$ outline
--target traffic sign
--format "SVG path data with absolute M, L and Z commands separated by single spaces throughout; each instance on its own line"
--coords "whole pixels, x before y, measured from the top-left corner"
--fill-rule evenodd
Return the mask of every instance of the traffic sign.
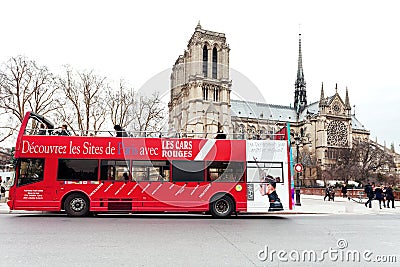
M 295 164 L 294 168 L 296 172 L 300 172 L 299 173 L 303 171 L 303 167 L 301 163 L 296 163 L 298 164 Z

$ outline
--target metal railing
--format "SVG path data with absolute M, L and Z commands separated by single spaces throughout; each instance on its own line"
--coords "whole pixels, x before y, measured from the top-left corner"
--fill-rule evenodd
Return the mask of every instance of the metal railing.
M 215 133 L 193 132 L 179 132 L 157 131 L 126 131 L 127 137 L 136 138 L 204 138 L 215 139 L 213 138 L 222 139 L 234 139 L 257 140 L 271 140 L 282 139 L 286 136 L 283 134 L 265 134 L 257 135 L 259 134 L 241 133 Z M 68 130 L 69 136 L 77 136 L 116 137 L 116 131 L 112 130 L 111 131 L 95 130 Z M 42 135 L 53 136 L 60 135 L 60 129 L 25 129 L 25 135 Z M 222 138 L 217 136 L 223 134 Z

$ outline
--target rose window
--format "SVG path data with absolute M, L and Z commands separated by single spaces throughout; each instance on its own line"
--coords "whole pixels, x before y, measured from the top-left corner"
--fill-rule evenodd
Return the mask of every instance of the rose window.
M 340 121 L 332 121 L 328 124 L 327 133 L 327 142 L 329 146 L 338 146 L 340 147 L 347 146 L 348 142 L 348 133 L 346 125 L 342 122 Z

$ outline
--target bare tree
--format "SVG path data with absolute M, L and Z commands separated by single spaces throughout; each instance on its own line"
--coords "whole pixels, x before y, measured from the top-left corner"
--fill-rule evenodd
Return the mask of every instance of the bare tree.
M 108 89 L 105 77 L 101 77 L 93 73 L 93 71 L 84 71 L 80 72 L 72 70 L 68 65 L 65 69 L 65 76 L 59 78 L 59 85 L 66 98 L 65 100 L 61 99 L 57 101 L 64 107 L 57 113 L 58 117 L 58 121 L 66 123 L 76 135 L 88 135 L 90 130 L 96 132 L 102 129 L 103 124 L 106 120 L 107 108 L 106 110 L 105 96 Z
M 303 178 L 302 176 L 303 181 L 303 185 L 307 186 L 308 185 L 315 185 L 316 183 L 316 179 L 312 179 L 312 175 L 311 173 L 314 168 L 317 172 L 318 171 L 317 166 L 317 159 L 308 149 L 304 149 L 299 155 L 299 159 L 303 166 Z M 309 176 L 311 177 L 307 178 L 307 172 L 310 172 Z M 318 172 L 317 175 L 318 177 Z
M 165 108 L 162 103 L 158 92 L 154 92 L 150 97 L 142 96 L 138 96 L 135 107 L 134 112 L 134 122 L 133 126 L 135 131 L 144 132 L 157 132 L 161 131 L 164 126 L 165 114 Z
M 371 141 L 353 140 L 353 148 L 354 152 L 353 154 L 360 163 L 359 167 L 359 171 L 361 180 L 365 180 L 369 177 L 372 172 L 376 172 L 377 170 L 381 170 L 392 167 L 394 165 L 393 158 L 388 152 L 383 149 L 376 143 Z
M 109 89 L 107 96 L 107 104 L 111 121 L 114 125 L 118 125 L 130 131 L 138 132 L 142 134 L 145 132 L 158 132 L 164 127 L 165 113 L 165 107 L 160 98 L 158 92 L 154 92 L 151 96 L 144 96 L 134 91 L 134 89 L 126 85 L 124 81 L 120 80 L 118 89 L 116 90 Z
M 118 90 L 109 89 L 107 94 L 106 101 L 109 112 L 110 117 L 113 125 L 119 125 L 123 128 L 126 128 L 133 123 L 134 119 L 134 111 L 136 103 L 136 94 L 133 88 L 128 88 L 123 80 L 120 80 Z
M 46 115 L 60 108 L 55 100 L 57 92 L 57 88 L 55 85 L 55 79 L 52 73 L 48 71 L 47 67 L 38 65 L 35 61 L 26 58 L 22 56 L 13 57 L 6 63 L 4 63 L 0 71 L 0 114 L 8 114 L 7 124 L 1 127 L 8 130 L 3 136 L 0 136 L 0 141 L 3 141 L 14 134 L 17 130 L 17 126 L 21 123 L 26 112 L 31 111 L 42 115 Z
M 358 176 L 360 164 L 357 158 L 358 153 L 354 146 L 353 148 L 337 148 L 335 152 L 336 156 L 336 162 L 333 164 L 331 164 L 331 171 L 338 177 L 342 180 L 344 180 L 344 183 L 347 184 L 349 180 L 352 180 Z
M 354 139 L 351 148 L 339 148 L 335 150 L 336 158 L 335 163 L 331 164 L 327 171 L 329 173 L 336 177 L 340 177 L 344 179 L 346 184 L 350 180 L 354 180 L 360 182 L 364 182 L 375 172 L 385 169 L 390 169 L 393 165 L 393 157 L 376 143 L 369 140 L 360 140 Z

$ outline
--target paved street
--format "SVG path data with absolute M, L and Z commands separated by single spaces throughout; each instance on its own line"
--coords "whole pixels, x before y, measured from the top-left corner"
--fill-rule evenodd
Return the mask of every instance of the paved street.
M 386 210 L 368 209 L 358 203 L 350 204 L 344 200 L 335 202 L 324 202 L 316 196 L 303 196 L 303 205 L 297 209 L 298 214 L 243 215 L 227 220 L 217 220 L 201 215 L 102 215 L 90 218 L 71 218 L 61 214 L 34 212 L 22 212 L 8 213 L 1 202 L 2 211 L 0 215 L 0 266 L 180 266 L 284 266 L 289 264 L 293 266 L 314 266 L 321 263 L 306 261 L 295 264 L 291 261 L 284 263 L 275 258 L 262 261 L 265 254 L 258 253 L 267 246 L 269 251 L 274 250 L 299 251 L 314 250 L 321 255 L 321 250 L 338 249 L 338 239 L 347 244 L 347 249 L 363 251 L 368 250 L 373 252 L 372 256 L 383 255 L 397 255 L 397 262 L 400 261 L 399 245 L 400 235 L 398 224 L 400 217 L 400 208 Z M 367 262 L 345 262 L 325 258 L 322 262 L 322 266 L 365 266 Z M 312 210 L 317 211 L 312 214 L 306 214 Z M 376 266 L 376 263 L 369 263 L 369 266 Z

